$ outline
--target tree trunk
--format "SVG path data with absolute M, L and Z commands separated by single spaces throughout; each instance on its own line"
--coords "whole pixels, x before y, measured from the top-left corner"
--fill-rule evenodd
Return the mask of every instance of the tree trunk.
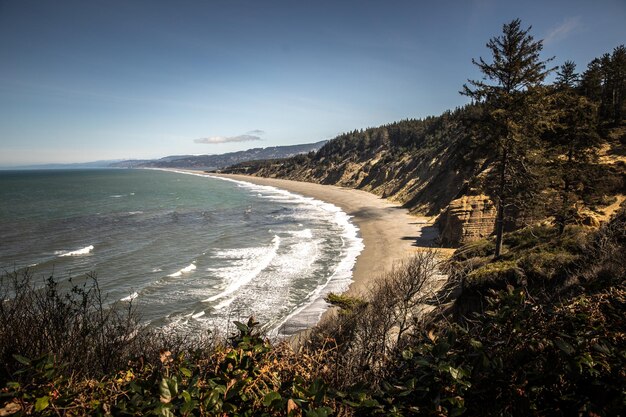
M 494 257 L 496 258 L 500 257 L 502 249 L 503 241 L 504 222 L 505 206 L 506 202 L 505 193 L 506 171 L 508 162 L 508 149 L 504 143 L 502 157 L 500 167 L 500 176 L 499 181 L 500 181 L 498 194 L 498 205 L 496 219 L 496 244 Z
M 559 236 L 561 236 L 564 232 L 565 227 L 568 220 L 569 203 L 569 196 L 571 185 L 570 177 L 572 174 L 573 150 L 570 145 L 568 152 L 568 157 L 567 162 L 565 166 L 564 179 L 564 186 L 563 191 L 561 212 L 558 220 L 557 218 Z

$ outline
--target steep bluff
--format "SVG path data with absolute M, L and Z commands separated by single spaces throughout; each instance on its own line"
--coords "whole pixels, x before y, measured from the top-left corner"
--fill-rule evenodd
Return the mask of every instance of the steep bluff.
M 443 244 L 453 244 L 465 243 L 484 238 L 493 233 L 496 216 L 496 207 L 488 196 L 484 195 L 478 195 L 474 196 L 463 196 L 450 202 L 446 209 L 441 215 L 439 219 L 440 239 Z
M 337 185 L 365 190 L 400 203 L 412 212 L 431 216 L 438 215 L 452 200 L 468 193 L 468 183 L 484 168 L 485 163 L 474 157 L 474 152 L 471 148 L 470 131 L 466 126 L 465 119 L 470 115 L 471 109 L 464 108 L 453 112 L 447 112 L 438 117 L 430 117 L 423 120 L 406 120 L 379 127 L 356 131 L 341 135 L 324 145 L 318 152 L 298 156 L 284 160 L 258 161 L 240 164 L 228 168 L 223 172 L 247 174 L 266 177 L 277 177 L 295 180 Z

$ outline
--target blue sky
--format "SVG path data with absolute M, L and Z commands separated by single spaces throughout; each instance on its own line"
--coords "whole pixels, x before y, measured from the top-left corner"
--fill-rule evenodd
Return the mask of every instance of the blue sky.
M 573 59 L 581 72 L 590 60 L 626 42 L 626 0 L 570 1 L 392 1 L 218 1 L 99 0 L 83 1 L 0 0 L 0 166 L 52 162 L 78 162 L 105 159 L 150 158 L 176 154 L 220 153 L 250 148 L 313 142 L 334 137 L 339 133 L 404 119 L 434 115 L 468 102 L 458 92 L 466 79 L 479 77 L 470 59 L 489 56 L 484 43 L 501 32 L 502 24 L 521 17 L 524 26 L 532 25 L 535 38 L 544 40 L 544 57 L 556 56 L 556 64 Z

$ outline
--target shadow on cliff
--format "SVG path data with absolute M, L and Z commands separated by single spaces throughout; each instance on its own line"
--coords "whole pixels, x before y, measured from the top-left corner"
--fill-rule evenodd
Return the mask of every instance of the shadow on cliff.
M 422 225 L 418 236 L 406 236 L 402 237 L 402 240 L 406 240 L 413 241 L 412 246 L 417 247 L 439 247 L 438 241 L 439 233 L 438 228 L 434 225 L 423 225 L 423 223 L 416 222 L 412 224 Z

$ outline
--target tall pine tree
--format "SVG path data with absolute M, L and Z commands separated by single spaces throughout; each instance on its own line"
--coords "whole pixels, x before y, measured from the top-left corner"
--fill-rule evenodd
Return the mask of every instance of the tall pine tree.
M 557 198 L 550 211 L 553 215 L 560 234 L 564 231 L 566 225 L 576 217 L 576 205 L 580 202 L 584 186 L 590 182 L 590 172 L 591 164 L 595 163 L 597 158 L 597 150 L 601 142 L 597 130 L 597 105 L 578 93 L 576 89 L 578 76 L 575 72 L 575 64 L 571 61 L 567 61 L 559 69 L 555 83 L 556 90 L 553 98 L 554 110 L 554 122 L 551 126 L 551 130 L 546 136 L 548 140 L 549 163 L 552 175 L 552 189 L 556 192 Z
M 495 186 L 490 190 L 497 205 L 496 229 L 496 257 L 500 256 L 502 249 L 502 240 L 505 224 L 511 210 L 515 207 L 516 196 L 525 195 L 526 200 L 533 187 L 526 181 L 534 176 L 529 162 L 533 154 L 533 143 L 538 137 L 537 129 L 542 123 L 542 103 L 544 95 L 541 86 L 547 74 L 555 68 L 547 68 L 547 64 L 552 58 L 544 61 L 539 57 L 543 48 L 542 41 L 535 41 L 529 32 L 531 28 L 522 29 L 520 20 L 516 19 L 504 25 L 502 35 L 490 39 L 486 46 L 491 51 L 492 61 L 488 62 L 482 58 L 472 61 L 483 74 L 482 80 L 469 80 L 460 93 L 486 105 L 488 118 L 485 122 L 485 131 L 497 153 L 496 176 Z
M 590 100 L 598 104 L 599 108 L 599 116 L 602 121 L 611 123 L 617 126 L 626 116 L 626 48 L 623 44 L 613 49 L 612 54 L 606 53 L 600 58 L 595 59 L 589 63 L 587 69 L 583 74 L 580 87 L 582 94 Z

